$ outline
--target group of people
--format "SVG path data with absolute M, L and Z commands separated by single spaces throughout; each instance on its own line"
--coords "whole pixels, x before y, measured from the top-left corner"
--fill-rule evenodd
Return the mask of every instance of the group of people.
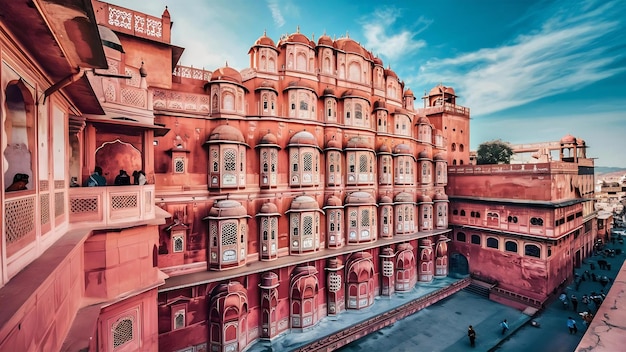
M 107 184 L 106 178 L 103 176 L 103 172 L 101 166 L 96 166 L 93 173 L 89 177 L 87 180 L 87 186 L 90 187 L 106 186 Z M 131 179 L 127 172 L 122 169 L 116 177 L 114 181 L 114 185 L 131 185 Z M 143 170 L 135 170 L 132 175 L 133 177 L 132 184 L 137 185 L 145 185 L 147 181 L 145 173 Z

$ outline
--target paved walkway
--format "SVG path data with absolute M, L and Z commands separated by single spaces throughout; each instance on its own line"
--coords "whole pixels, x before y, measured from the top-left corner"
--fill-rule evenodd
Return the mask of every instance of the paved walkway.
M 407 351 L 445 351 L 449 352 L 474 350 L 478 351 L 535 352 L 570 352 L 575 351 L 586 329 L 580 316 L 573 310 L 571 302 L 566 309 L 558 299 L 553 298 L 544 310 L 532 318 L 519 311 L 467 292 L 462 291 L 446 299 L 373 334 L 369 335 L 338 350 L 342 352 L 370 351 L 402 352 Z M 586 270 L 599 276 L 615 277 L 626 258 L 626 253 L 605 258 L 600 256 L 590 257 L 576 272 L 581 275 Z M 580 302 L 582 295 L 600 291 L 604 287 L 597 281 L 588 280 L 582 282 L 576 291 L 575 283 L 563 288 L 569 298 L 573 293 L 579 298 L 578 313 L 588 309 Z M 466 335 L 468 325 L 473 325 L 477 333 L 476 346 L 473 350 Z M 569 316 L 576 318 L 578 329 L 577 335 L 570 335 L 566 323 Z M 502 337 L 498 323 L 503 319 L 507 319 L 511 330 Z M 611 263 L 611 270 L 600 270 L 597 264 L 599 258 Z M 626 245 L 608 244 L 607 248 L 626 249 Z M 531 326 L 532 319 L 540 324 L 539 328 Z M 607 293 L 611 286 L 610 282 L 603 290 Z M 591 304 L 592 312 L 598 309 Z M 591 270 L 591 263 L 594 263 L 595 269 Z

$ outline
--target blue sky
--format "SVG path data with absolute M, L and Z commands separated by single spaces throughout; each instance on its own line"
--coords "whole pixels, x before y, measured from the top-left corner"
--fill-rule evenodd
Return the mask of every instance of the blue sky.
M 596 157 L 596 166 L 626 166 L 626 33 L 626 0 L 558 0 L 534 1 L 528 0 L 354 1 L 328 0 L 306 1 L 284 0 L 115 0 L 111 3 L 157 16 L 161 15 L 167 4 L 173 22 L 172 43 L 186 48 L 180 64 L 213 70 L 226 64 L 240 70 L 249 66 L 248 49 L 264 31 L 277 42 L 282 34 L 294 33 L 299 26 L 301 33 L 317 38 L 325 33 L 333 37 L 349 36 L 383 59 L 417 95 L 439 83 L 454 87 L 459 96 L 457 103 L 471 108 L 471 146 L 473 150 L 484 141 L 499 139 L 516 144 L 558 140 L 568 133 L 585 140 L 590 147 L 587 156 Z

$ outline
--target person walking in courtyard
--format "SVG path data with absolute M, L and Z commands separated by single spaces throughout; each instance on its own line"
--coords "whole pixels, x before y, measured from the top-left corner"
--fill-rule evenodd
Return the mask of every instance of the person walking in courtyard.
M 570 334 L 575 334 L 577 333 L 577 329 L 576 322 L 572 317 L 568 317 L 567 324 L 569 331 Z
M 475 331 L 472 326 L 471 324 L 468 329 L 468 335 L 471 347 L 475 347 L 476 332 Z
M 509 329 L 509 327 L 506 319 L 504 319 L 500 324 L 502 330 L 501 334 L 504 335 Z
M 577 298 L 573 293 L 570 298 L 574 312 L 577 312 L 578 300 Z

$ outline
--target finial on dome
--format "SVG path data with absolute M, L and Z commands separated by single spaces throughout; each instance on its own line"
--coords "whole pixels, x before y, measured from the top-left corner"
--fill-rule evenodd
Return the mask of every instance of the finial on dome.
M 315 35 L 313 31 L 312 36 L 312 41 L 315 41 Z
M 349 36 L 349 32 L 347 29 L 346 31 L 346 38 L 350 38 Z
M 168 6 L 165 6 L 165 9 L 163 13 L 162 12 L 162 17 L 170 18 L 170 15 L 168 10 Z
M 267 36 L 266 31 L 266 29 L 264 29 L 264 31 L 263 36 L 266 37 Z
M 298 24 L 296 33 L 300 33 L 300 27 Z
M 226 59 L 225 66 L 226 67 L 228 67 L 228 63 Z
M 142 60 L 141 65 L 139 69 L 139 72 L 141 77 L 145 77 L 147 76 L 147 72 L 144 66 L 144 62 Z

